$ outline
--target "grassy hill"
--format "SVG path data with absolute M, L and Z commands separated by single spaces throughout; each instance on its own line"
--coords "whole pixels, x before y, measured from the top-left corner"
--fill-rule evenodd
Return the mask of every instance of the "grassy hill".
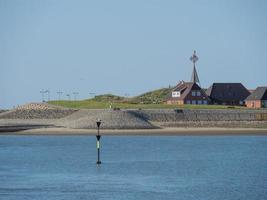
M 171 88 L 163 88 L 161 89 L 160 89 L 152 91 L 142 94 L 138 96 L 127 98 L 128 97 L 123 97 L 110 94 L 99 95 L 94 97 L 93 99 L 88 99 L 91 100 L 101 102 L 106 102 L 121 103 L 140 104 L 158 104 L 163 103 L 167 96 L 171 91 Z
M 100 95 L 96 96 L 92 99 L 88 99 L 89 101 L 91 100 L 99 102 L 122 102 L 126 101 L 126 98 L 124 97 L 119 96 L 110 94 L 103 94 L 105 95 Z
M 148 92 L 138 96 L 128 98 L 110 94 L 98 95 L 91 99 L 76 101 L 68 101 L 64 100 L 60 101 L 50 101 L 49 103 L 51 104 L 58 105 L 70 108 L 110 108 L 110 106 L 113 108 L 171 108 L 176 106 L 171 105 L 167 105 L 163 104 L 163 102 L 166 97 L 171 90 L 172 89 L 166 88 L 162 88 L 164 89 L 159 89 L 154 91 Z
M 172 89 L 173 88 L 163 88 L 161 89 L 160 89 L 148 92 L 132 98 L 132 99 L 129 100 L 133 103 L 153 104 L 159 104 L 163 103 L 166 98 L 170 93 Z
M 128 109 L 132 108 L 133 109 L 146 109 L 159 108 L 157 109 L 166 108 L 176 108 L 199 109 L 225 109 L 229 108 L 228 106 L 216 105 L 184 105 L 180 106 L 176 105 L 170 105 L 164 104 L 164 101 L 170 92 L 172 88 L 164 88 L 148 92 L 135 97 L 128 98 L 114 95 L 110 94 L 98 95 L 91 99 L 72 101 L 60 100 L 62 101 L 53 101 L 47 102 L 54 105 L 58 105 L 69 108 L 74 108 L 79 109 L 83 108 L 94 109 L 115 108 Z M 244 108 L 242 107 L 230 107 L 233 108 Z

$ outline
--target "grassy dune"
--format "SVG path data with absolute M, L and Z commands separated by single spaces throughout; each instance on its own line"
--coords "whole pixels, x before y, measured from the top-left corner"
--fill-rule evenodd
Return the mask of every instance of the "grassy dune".
M 172 109 L 176 108 L 197 109 L 227 109 L 231 108 L 231 109 L 235 108 L 239 109 L 244 107 L 240 107 L 234 106 L 236 107 L 231 107 L 220 105 L 184 105 L 180 106 L 176 105 L 169 105 L 161 103 L 155 104 L 157 103 L 151 104 L 138 103 L 122 102 L 114 102 L 111 104 L 112 108 L 131 109 L 165 109 L 169 108 Z M 105 109 L 110 108 L 110 104 L 109 102 L 97 101 L 93 99 L 91 100 L 71 101 L 53 101 L 47 102 L 54 105 L 58 105 L 69 108 L 73 108 L 80 109 L 84 108 L 91 109 Z
M 168 108 L 172 109 L 175 108 L 198 109 L 222 109 L 245 108 L 243 107 L 232 107 L 220 105 L 181 105 L 183 106 L 175 105 L 170 105 L 164 104 L 164 101 L 171 92 L 172 88 L 163 88 L 156 90 L 152 91 L 130 98 L 113 95 L 112 94 L 98 95 L 91 99 L 75 101 L 69 101 L 65 100 L 57 101 L 53 101 L 47 102 L 54 105 L 58 105 L 69 108 L 74 108 L 79 109 L 83 108 L 92 109 L 101 109 L 110 108 L 111 103 L 112 108 L 131 109 L 163 109 Z

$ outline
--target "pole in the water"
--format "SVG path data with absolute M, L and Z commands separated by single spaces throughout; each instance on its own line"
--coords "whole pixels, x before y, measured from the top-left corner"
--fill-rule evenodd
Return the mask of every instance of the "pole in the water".
M 97 141 L 97 160 L 96 164 L 98 165 L 101 164 L 100 157 L 100 137 L 101 139 L 100 130 L 101 120 L 99 119 L 98 118 L 96 122 L 97 126 L 97 133 L 96 137 Z

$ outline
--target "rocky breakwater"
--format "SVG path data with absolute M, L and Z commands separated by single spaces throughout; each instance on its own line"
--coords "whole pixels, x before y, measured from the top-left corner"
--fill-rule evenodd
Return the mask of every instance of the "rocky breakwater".
M 95 109 L 79 109 L 81 110 L 68 109 L 44 103 L 30 103 L 9 111 L 0 114 L 0 129 L 7 130 L 23 130 L 32 128 L 53 127 L 61 127 L 77 129 L 96 129 L 96 120 L 101 119 L 102 121 L 101 128 L 106 129 L 146 129 L 157 128 L 144 118 L 137 116 L 126 110 Z
M 54 106 L 44 103 L 30 103 L 5 112 L 0 113 L 0 131 L 5 132 L 9 131 L 13 131 L 29 129 L 33 128 L 52 127 L 56 126 L 55 124 L 58 118 L 59 119 L 65 117 L 75 112 L 77 110 L 62 108 L 58 106 Z
M 66 116 L 76 111 L 76 110 L 71 109 L 67 109 L 57 106 L 50 105 L 45 103 L 31 103 L 21 106 L 20 106 L 12 110 L 5 112 L 0 113 L 0 119 L 58 119 Z
M 57 125 L 59 126 L 63 126 L 68 128 L 85 129 L 95 129 L 96 127 L 96 122 L 97 118 L 102 120 L 101 128 L 104 129 L 147 129 L 158 128 L 150 123 L 150 122 L 143 118 L 139 116 L 133 115 L 130 111 L 126 110 L 119 110 L 97 109 L 91 109 L 93 110 L 86 109 L 82 109 L 66 117 L 59 120 L 58 119 Z

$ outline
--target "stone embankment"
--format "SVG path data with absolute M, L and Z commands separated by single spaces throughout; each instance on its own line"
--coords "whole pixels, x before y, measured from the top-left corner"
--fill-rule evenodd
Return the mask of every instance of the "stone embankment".
M 199 109 L 195 110 L 183 109 L 176 110 L 170 109 L 149 109 L 147 110 L 134 110 L 130 111 L 135 115 L 152 122 L 154 124 L 161 127 L 244 127 L 263 128 L 267 128 L 267 109 L 255 110 L 242 109 L 222 110 L 211 110 L 205 109 L 201 110 Z
M 71 109 L 67 109 L 57 106 L 53 106 L 48 104 L 42 103 L 41 104 L 31 103 L 3 113 L 0 113 L 0 128 L 3 127 L 6 129 L 8 127 L 13 127 L 14 130 L 19 128 L 36 127 L 61 127 L 81 129 L 96 129 L 96 120 L 101 118 L 102 122 L 101 128 L 106 129 L 150 129 L 157 128 L 145 119 L 137 116 L 126 110 L 93 109 L 83 109 L 77 110 Z
M 212 109 L 194 109 L 196 110 L 190 109 L 147 109 L 145 110 L 134 110 L 130 111 L 135 115 L 150 121 L 161 122 L 185 121 L 267 121 L 267 109 L 258 110 L 238 109 L 227 110 L 221 109 L 216 109 L 218 110 Z
M 244 128 L 248 127 L 253 128 L 267 128 L 267 109 L 254 110 L 242 109 L 213 110 L 203 109 L 190 110 L 188 109 L 163 109 L 125 110 L 93 109 L 79 109 L 81 110 L 68 109 L 43 103 L 31 103 L 9 111 L 0 113 L 0 128 L 13 127 L 62 127 L 78 129 L 96 129 L 96 120 L 101 118 L 102 122 L 101 128 L 108 129 L 149 129 L 163 127 L 230 127 L 237 127 Z
M 101 128 L 106 129 L 146 129 L 157 128 L 153 125 L 147 120 L 141 117 L 134 115 L 133 113 L 126 110 L 112 110 L 96 109 L 92 110 L 86 109 L 82 109 L 72 114 L 67 117 L 60 119 L 57 123 L 58 126 L 63 126 L 68 128 L 91 129 L 92 129 L 96 128 L 96 120 L 99 119 L 102 121 Z

